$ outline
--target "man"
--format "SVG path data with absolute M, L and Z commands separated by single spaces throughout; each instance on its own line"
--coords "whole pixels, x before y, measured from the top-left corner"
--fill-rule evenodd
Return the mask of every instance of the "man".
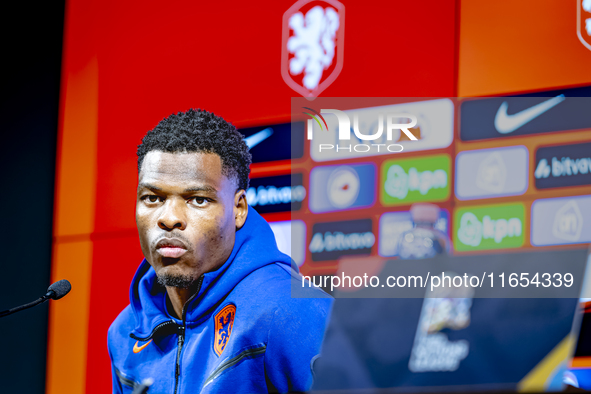
M 301 277 L 292 269 L 290 257 L 278 251 L 270 226 L 245 200 L 251 156 L 245 143 L 235 127 L 214 114 L 200 110 L 191 110 L 167 117 L 145 136 L 137 151 L 139 177 L 136 206 L 136 222 L 144 258 L 133 279 L 130 291 L 131 304 L 120 314 L 109 329 L 108 342 L 113 372 L 113 392 L 129 393 L 142 381 L 154 379 L 148 393 L 238 393 L 305 391 L 312 385 L 311 364 L 319 352 L 332 299 L 320 290 L 301 286 Z M 291 284 L 307 294 L 300 294 L 307 298 L 292 298 Z

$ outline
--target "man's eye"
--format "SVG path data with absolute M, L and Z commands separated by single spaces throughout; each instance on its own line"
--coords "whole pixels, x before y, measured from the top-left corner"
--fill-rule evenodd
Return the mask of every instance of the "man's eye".
M 191 203 L 194 205 L 202 207 L 202 206 L 206 206 L 208 202 L 209 202 L 207 198 L 201 197 L 194 197 L 190 199 L 190 203 Z
M 144 201 L 151 203 L 153 203 L 160 202 L 161 200 L 159 196 L 153 195 L 148 195 L 143 197 Z

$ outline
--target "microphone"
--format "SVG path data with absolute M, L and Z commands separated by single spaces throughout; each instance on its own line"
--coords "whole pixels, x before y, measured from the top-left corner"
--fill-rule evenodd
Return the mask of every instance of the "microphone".
M 52 299 L 57 300 L 63 297 L 71 291 L 71 285 L 68 280 L 62 279 L 50 285 L 47 292 L 46 296 Z
M 48 289 L 46 294 L 42 297 L 30 303 L 26 304 L 10 309 L 0 312 L 0 318 L 17 312 L 22 310 L 27 309 L 40 304 L 50 299 L 58 300 L 66 295 L 71 289 L 71 283 L 67 280 L 63 279 L 56 282 L 50 285 Z

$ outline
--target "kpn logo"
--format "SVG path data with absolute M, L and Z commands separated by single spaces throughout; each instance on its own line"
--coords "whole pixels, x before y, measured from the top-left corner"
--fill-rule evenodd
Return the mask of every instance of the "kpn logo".
M 386 152 L 395 153 L 402 152 L 404 148 L 401 144 L 391 143 L 400 140 L 400 136 L 404 135 L 408 140 L 415 141 L 419 139 L 409 130 L 416 126 L 418 121 L 415 115 L 408 113 L 378 113 L 376 127 L 363 130 L 360 126 L 360 117 L 359 113 L 354 113 L 351 120 L 346 112 L 335 109 L 323 109 L 317 111 L 309 107 L 303 107 L 303 113 L 310 117 L 307 121 L 307 140 L 313 140 L 315 124 L 320 128 L 320 132 L 328 133 L 331 122 L 326 121 L 326 115 L 334 116 L 338 123 L 338 142 L 334 144 L 322 143 L 318 145 L 318 153 L 329 152 L 344 152 L 365 154 L 369 152 L 382 153 Z M 358 141 L 364 143 L 351 143 Z M 386 140 L 382 141 L 385 134 Z
M 382 204 L 389 206 L 398 205 L 403 205 L 415 202 L 428 201 L 443 201 L 448 199 L 450 195 L 450 181 L 451 161 L 448 155 L 437 155 L 414 159 L 388 160 L 383 163 L 381 170 L 381 182 L 380 197 Z
M 506 204 L 498 205 L 478 206 L 456 209 L 454 216 L 454 248 L 459 251 L 483 250 L 521 247 L 524 242 L 525 208 L 522 203 Z

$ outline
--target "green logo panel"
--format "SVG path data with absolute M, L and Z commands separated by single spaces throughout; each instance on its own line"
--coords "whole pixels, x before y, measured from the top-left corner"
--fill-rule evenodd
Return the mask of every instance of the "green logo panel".
M 453 233 L 454 249 L 458 251 L 484 250 L 522 247 L 525 237 L 525 208 L 522 203 L 509 204 L 478 206 L 457 209 L 454 214 Z
M 381 178 L 380 199 L 383 205 L 389 206 L 410 204 L 416 202 L 431 202 L 447 200 L 450 196 L 451 170 L 451 162 L 448 155 L 437 155 L 414 159 L 386 160 L 381 167 Z

